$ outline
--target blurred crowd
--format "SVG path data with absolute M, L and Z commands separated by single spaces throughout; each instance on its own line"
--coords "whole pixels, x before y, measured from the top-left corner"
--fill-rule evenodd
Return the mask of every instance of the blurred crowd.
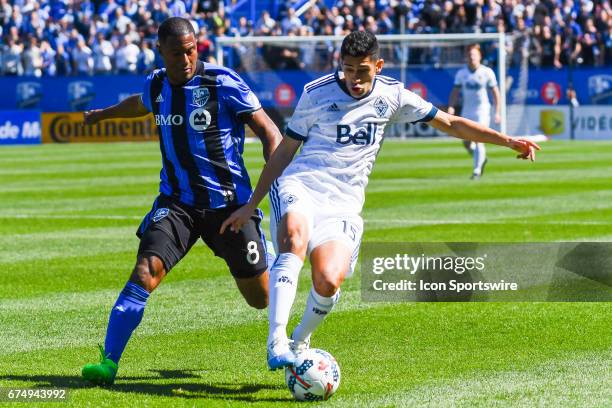
M 580 66 L 612 66 L 612 10 L 609 0 L 364 0 L 315 1 L 299 15 L 296 11 L 303 2 L 260 2 L 275 4 L 274 10 L 263 9 L 254 22 L 243 16 L 237 16 L 230 12 L 238 0 L 20 0 L 0 0 L 0 70 L 2 75 L 58 76 L 127 73 L 146 73 L 162 64 L 155 46 L 157 29 L 162 21 L 171 16 L 183 16 L 191 20 L 197 34 L 199 57 L 204 60 L 214 60 L 216 38 L 220 36 L 240 37 L 257 35 L 270 36 L 298 36 L 343 35 L 357 29 L 366 29 L 379 34 L 418 33 L 491 33 L 503 31 L 509 34 L 506 45 L 509 64 L 560 68 L 569 64 Z M 333 64 L 334 50 L 329 47 L 317 51 L 303 46 L 258 47 L 255 54 L 271 69 L 325 69 Z M 249 62 L 249 48 L 237 45 L 225 51 L 238 67 L 246 69 L 254 64 Z M 411 64 L 439 62 L 439 52 L 411 52 L 407 57 Z M 485 57 L 494 62 L 496 51 L 494 46 L 484 47 Z M 315 55 L 319 64 L 313 68 Z

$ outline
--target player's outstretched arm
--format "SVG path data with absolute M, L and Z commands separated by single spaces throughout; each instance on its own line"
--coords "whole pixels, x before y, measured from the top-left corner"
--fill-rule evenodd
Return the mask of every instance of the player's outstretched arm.
M 256 111 L 246 119 L 246 123 L 262 142 L 263 148 L 263 155 L 266 162 L 268 161 L 278 146 L 282 139 L 282 136 L 279 129 L 263 109 Z
M 266 164 L 261 174 L 255 189 L 251 198 L 246 204 L 234 212 L 225 220 L 220 229 L 220 233 L 223 233 L 227 227 L 236 233 L 248 221 L 259 204 L 269 191 L 272 184 L 282 173 L 291 161 L 302 142 L 289 137 L 284 137 Z
M 102 120 L 116 118 L 127 118 L 144 116 L 149 113 L 142 101 L 140 94 L 135 94 L 127 98 L 115 105 L 102 109 L 89 110 L 84 112 L 84 120 L 85 124 L 90 125 L 94 124 Z
M 449 114 L 440 110 L 438 110 L 435 116 L 428 124 L 435 128 L 452 136 L 462 139 L 482 143 L 486 143 L 495 144 L 508 147 L 518 152 L 517 158 L 524 159 L 535 160 L 535 150 L 542 150 L 536 143 L 522 138 L 513 138 L 489 128 L 467 119 Z

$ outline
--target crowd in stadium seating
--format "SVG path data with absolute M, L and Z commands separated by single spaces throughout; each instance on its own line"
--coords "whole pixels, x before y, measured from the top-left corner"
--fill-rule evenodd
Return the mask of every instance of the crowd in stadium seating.
M 160 65 L 161 61 L 155 49 L 156 31 L 161 21 L 170 16 L 188 16 L 196 29 L 200 58 L 207 60 L 214 58 L 215 40 L 218 36 L 285 35 L 293 36 L 342 35 L 356 29 L 364 28 L 379 34 L 400 33 L 475 33 L 504 31 L 515 35 L 508 40 L 509 62 L 515 66 L 526 61 L 533 66 L 560 68 L 570 63 L 586 66 L 612 66 L 612 9 L 608 0 L 343 0 L 327 3 L 320 1 L 298 17 L 292 6 L 294 2 L 281 2 L 281 9 L 273 12 L 263 11 L 256 21 L 249 21 L 246 17 L 232 18 L 221 0 L 0 0 L 1 45 L 0 50 L 0 71 L 2 75 L 27 75 L 40 76 L 125 73 L 145 73 Z M 260 52 L 271 68 L 302 69 L 308 57 L 302 48 L 273 48 Z M 240 50 L 234 50 L 235 57 L 240 58 Z

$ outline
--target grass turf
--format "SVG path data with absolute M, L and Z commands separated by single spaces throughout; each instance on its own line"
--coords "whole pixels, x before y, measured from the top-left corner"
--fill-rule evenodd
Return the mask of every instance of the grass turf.
M 160 159 L 157 144 L 49 145 L 0 149 L 0 337 L 0 387 L 68 387 L 69 405 L 162 406 L 284 406 L 292 401 L 281 374 L 265 370 L 266 313 L 247 308 L 222 262 L 200 244 L 173 270 L 149 301 L 143 322 L 135 333 L 121 361 L 118 380 L 112 388 L 91 387 L 79 379 L 82 365 L 97 359 L 96 343 L 103 341 L 109 311 L 132 268 L 138 243 L 134 231 L 156 196 Z M 612 357 L 612 311 L 608 303 L 362 303 L 358 275 L 344 284 L 342 301 L 316 333 L 312 345 L 332 351 L 340 363 L 343 377 L 340 391 L 325 406 L 490 406 L 494 405 L 605 406 L 612 404 L 610 364 Z M 470 161 L 458 141 L 414 141 L 404 142 L 386 141 L 371 177 L 364 212 L 366 241 L 612 241 L 612 142 L 548 142 L 536 163 L 517 162 L 511 152 L 492 146 L 486 174 L 479 182 L 469 182 Z M 263 162 L 257 145 L 247 145 L 246 162 L 254 181 Z M 303 274 L 291 325 L 299 320 L 310 284 L 307 270 Z

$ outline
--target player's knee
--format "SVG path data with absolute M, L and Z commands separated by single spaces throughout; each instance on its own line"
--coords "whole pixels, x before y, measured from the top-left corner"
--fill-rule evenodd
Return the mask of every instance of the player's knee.
M 149 257 L 145 258 L 140 258 L 135 267 L 130 278 L 130 281 L 139 285 L 149 292 L 152 292 L 159 284 L 165 273 L 163 264 L 157 257 Z
M 331 297 L 337 293 L 343 280 L 343 274 L 339 273 L 335 273 L 332 271 L 327 271 L 327 273 L 318 274 L 315 276 L 313 276 L 313 285 L 315 290 L 320 296 L 327 297 Z

